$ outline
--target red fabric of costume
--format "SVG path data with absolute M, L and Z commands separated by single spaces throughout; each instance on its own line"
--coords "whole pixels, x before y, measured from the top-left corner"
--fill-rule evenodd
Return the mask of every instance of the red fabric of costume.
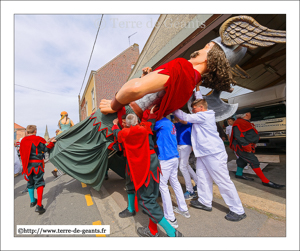
M 254 124 L 244 119 L 240 118 L 238 118 L 234 123 L 232 126 L 232 131 L 230 139 L 230 148 L 234 150 L 234 147 L 232 146 L 233 136 L 233 129 L 235 126 L 238 127 L 238 128 L 241 133 L 240 137 L 244 137 L 243 132 L 244 132 L 248 131 L 252 129 L 254 130 L 257 135 L 258 133 L 258 131 L 256 129 Z M 254 144 L 250 143 L 250 144 L 246 146 L 242 146 L 242 148 L 241 150 L 239 146 L 239 148 L 240 150 L 250 152 L 248 151 L 253 151 L 254 153 Z
M 31 135 L 23 138 L 20 145 L 20 153 L 23 167 L 23 171 L 22 174 L 27 174 L 27 171 L 29 160 L 31 149 L 32 144 L 36 146 L 36 148 L 39 144 L 40 143 L 46 144 L 46 140 L 39 136 Z M 55 145 L 52 142 L 53 146 Z
M 160 105 L 159 110 L 156 112 L 157 116 L 157 120 L 164 116 L 166 116 L 172 112 L 184 106 L 188 101 L 191 96 L 196 85 L 196 80 L 200 83 L 201 75 L 197 72 L 196 74 L 192 64 L 187 60 L 183 58 L 177 58 L 155 69 L 155 71 L 162 69 L 158 74 L 164 74 L 170 76 L 168 80 L 165 84 L 166 90 L 165 88 L 166 93 L 163 98 Z
M 149 138 L 149 134 L 153 134 L 150 127 L 151 123 L 149 122 L 143 122 L 139 125 L 133 126 L 129 128 L 125 128 L 121 130 L 118 134 L 118 142 L 123 144 L 123 145 L 126 150 L 126 155 L 127 159 L 130 169 L 130 175 L 136 191 L 144 184 L 150 169 L 150 155 Z
M 40 207 L 42 206 L 42 202 L 43 194 L 44 186 L 39 186 L 37 189 L 37 205 L 41 206 Z
M 122 107 L 117 113 L 119 123 L 121 127 L 122 128 L 123 128 L 122 121 L 122 116 L 126 114 L 126 112 L 125 107 Z

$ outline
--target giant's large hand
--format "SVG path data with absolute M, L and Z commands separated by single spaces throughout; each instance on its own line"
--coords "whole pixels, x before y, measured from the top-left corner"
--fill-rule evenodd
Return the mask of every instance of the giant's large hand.
M 102 99 L 100 102 L 99 107 L 99 108 L 101 112 L 102 113 L 106 115 L 107 114 L 111 113 L 115 113 L 117 111 L 114 111 L 111 107 L 111 100 Z

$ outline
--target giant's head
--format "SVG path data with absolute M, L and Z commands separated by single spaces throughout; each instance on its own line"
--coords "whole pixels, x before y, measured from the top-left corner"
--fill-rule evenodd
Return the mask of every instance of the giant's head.
M 231 87 L 230 84 L 234 85 L 237 83 L 233 78 L 231 71 L 231 66 L 233 66 L 244 57 L 247 49 L 241 46 L 233 48 L 226 48 L 221 42 L 220 38 L 217 38 L 207 44 L 202 50 L 196 51 L 189 56 L 192 58 L 197 58 L 197 61 L 202 62 L 206 64 L 206 73 L 202 74 L 202 79 L 205 87 L 211 88 L 216 90 L 229 91 Z

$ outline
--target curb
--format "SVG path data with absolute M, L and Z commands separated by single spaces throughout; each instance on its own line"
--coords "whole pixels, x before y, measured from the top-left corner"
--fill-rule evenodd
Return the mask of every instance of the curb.
M 129 237 L 138 237 L 135 228 L 135 223 L 133 219 L 129 217 L 130 218 L 119 218 L 118 214 L 122 211 L 116 202 L 109 194 L 102 184 L 101 190 L 99 192 L 91 188 L 90 190 L 96 205 L 100 213 L 103 220 L 102 225 L 114 225 L 110 229 L 110 235 L 108 236 L 115 237 L 120 237 L 124 236 Z
M 286 205 L 284 204 L 273 201 L 259 197 L 251 195 L 241 192 L 237 191 L 243 205 L 245 206 L 254 208 L 267 213 L 270 213 L 277 216 L 281 217 L 286 218 Z M 221 194 L 220 194 L 218 186 L 215 184 L 213 184 L 213 195 L 219 198 L 222 198 Z M 184 178 L 180 176 L 178 176 L 178 181 L 179 179 L 180 184 L 185 186 Z

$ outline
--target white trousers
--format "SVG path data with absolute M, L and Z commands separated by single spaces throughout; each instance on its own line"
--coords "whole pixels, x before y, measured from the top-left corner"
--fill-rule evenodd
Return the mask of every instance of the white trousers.
M 182 188 L 178 180 L 177 173 L 178 175 L 178 158 L 173 158 L 169 160 L 160 160 L 160 162 L 162 174 L 160 174 L 160 180 L 159 189 L 161 194 L 163 205 L 164 217 L 169 220 L 174 221 L 175 217 L 173 210 L 172 202 L 168 187 L 168 181 L 170 181 L 170 184 L 174 191 L 176 196 L 177 203 L 179 210 L 183 211 L 187 211 L 188 210 L 184 197 Z
M 189 158 L 190 154 L 192 151 L 192 147 L 189 145 L 178 145 L 179 159 L 179 168 L 184 178 L 186 186 L 186 190 L 190 192 L 193 192 L 193 186 L 191 181 L 191 177 L 195 182 L 196 185 L 197 183 L 197 176 L 196 174 L 189 164 Z
M 197 157 L 196 170 L 197 175 L 198 179 L 197 188 L 199 198 L 198 199 L 199 202 L 208 207 L 212 207 L 213 191 L 213 180 L 218 187 L 220 192 L 220 193 L 230 210 L 238 214 L 243 214 L 244 210 L 236 189 L 233 183 L 230 178 L 229 173 L 227 166 L 227 161 L 228 157 L 227 153 L 224 151 L 219 153 L 202 157 Z

